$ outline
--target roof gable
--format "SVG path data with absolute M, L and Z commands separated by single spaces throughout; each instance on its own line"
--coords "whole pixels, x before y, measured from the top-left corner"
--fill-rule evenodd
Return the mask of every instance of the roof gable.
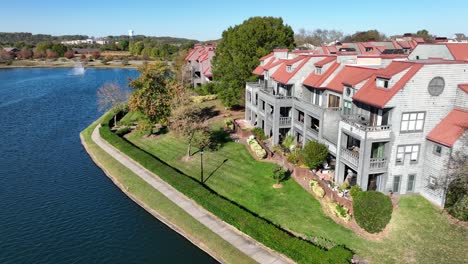
M 449 147 L 452 147 L 455 142 L 460 138 L 468 127 L 468 111 L 460 109 L 453 109 L 433 130 L 427 135 L 427 139 Z

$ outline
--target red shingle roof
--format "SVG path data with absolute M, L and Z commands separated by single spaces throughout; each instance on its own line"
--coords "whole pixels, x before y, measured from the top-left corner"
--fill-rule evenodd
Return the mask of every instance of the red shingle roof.
M 468 111 L 460 109 L 454 109 L 427 135 L 427 139 L 449 147 L 452 147 L 455 142 L 460 138 L 468 127 Z
M 459 88 L 465 92 L 466 93 L 468 93 L 468 84 L 459 84 L 458 87 Z
M 328 57 L 315 63 L 314 62 L 314 66 L 322 67 L 327 64 L 336 60 L 336 58 L 337 57 L 332 56 Z
M 376 69 L 357 67 L 346 65 L 340 73 L 336 75 L 336 77 L 332 79 L 326 88 L 330 90 L 335 92 L 342 93 L 344 84 L 351 86 L 357 85 L 359 83 L 371 77 L 375 73 Z
M 353 100 L 354 100 L 373 106 L 380 108 L 384 108 L 388 102 L 400 89 L 404 87 L 407 82 L 423 67 L 423 64 L 414 63 L 408 63 L 396 61 L 393 61 L 387 68 L 380 70 L 370 78 L 358 92 L 353 96 Z M 409 68 L 409 69 L 392 87 L 388 88 L 380 88 L 376 87 L 375 77 L 380 76 L 385 76 L 386 78 L 390 78 L 394 75 Z
M 324 72 L 323 71 L 321 75 L 317 75 L 314 70 L 304 81 L 303 84 L 306 85 L 317 88 L 321 88 L 321 86 L 328 78 L 340 65 L 340 64 L 335 61 L 334 61 L 332 65 Z
M 444 45 L 446 45 L 450 52 L 453 56 L 455 60 L 468 60 L 468 43 L 448 43 Z
M 302 55 L 296 58 L 289 60 L 284 61 L 282 65 L 273 73 L 271 77 L 278 82 L 285 84 L 287 84 L 290 79 L 309 61 L 311 57 Z M 300 62 L 300 64 L 293 70 L 289 72 L 287 71 L 287 67 L 288 65 L 292 65 Z

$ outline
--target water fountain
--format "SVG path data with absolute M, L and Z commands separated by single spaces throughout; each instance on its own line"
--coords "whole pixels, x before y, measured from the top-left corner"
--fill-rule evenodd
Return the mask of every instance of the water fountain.
M 76 61 L 73 69 L 71 75 L 74 75 L 81 76 L 85 74 L 85 69 L 83 65 L 80 61 Z

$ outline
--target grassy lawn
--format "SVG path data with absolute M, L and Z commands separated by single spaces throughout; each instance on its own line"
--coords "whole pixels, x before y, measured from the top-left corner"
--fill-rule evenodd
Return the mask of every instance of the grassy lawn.
M 418 196 L 408 196 L 402 197 L 398 209 L 394 212 L 390 225 L 390 233 L 388 237 L 379 241 L 370 241 L 356 235 L 351 231 L 337 224 L 323 213 L 319 203 L 293 180 L 285 181 L 283 189 L 272 189 L 274 182 L 271 177 L 274 165 L 269 163 L 255 161 L 243 145 L 232 142 L 227 142 L 217 151 L 205 151 L 204 158 L 204 173 L 207 185 L 220 194 L 238 203 L 265 218 L 283 227 L 303 234 L 326 238 L 339 244 L 343 244 L 352 249 L 359 255 L 369 260 L 373 263 L 464 263 L 468 257 L 464 249 L 468 242 L 467 238 L 468 233 L 466 229 L 450 224 L 446 218 L 441 213 L 422 197 Z M 182 139 L 174 137 L 171 133 L 152 138 L 145 138 L 134 132 L 127 137 L 130 141 L 192 177 L 199 179 L 200 175 L 200 154 L 195 154 L 190 161 L 182 161 L 187 146 Z
M 110 156 L 95 144 L 93 142 L 90 137 L 93 130 L 98 122 L 98 120 L 82 132 L 82 134 L 89 150 L 94 156 L 108 171 L 112 175 L 132 194 L 139 200 L 177 226 L 191 237 L 197 240 L 215 254 L 228 263 L 257 263 L 244 254 L 196 220 L 167 198 Z

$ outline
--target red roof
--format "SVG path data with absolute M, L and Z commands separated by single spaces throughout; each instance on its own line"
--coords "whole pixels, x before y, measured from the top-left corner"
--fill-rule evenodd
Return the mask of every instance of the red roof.
M 351 86 L 357 85 L 359 83 L 371 77 L 377 69 L 375 69 L 360 67 L 346 65 L 340 73 L 336 75 L 336 77 L 332 79 L 326 88 L 330 90 L 335 92 L 342 93 L 344 84 Z
M 258 65 L 253 71 L 252 73 L 258 75 L 263 75 L 266 68 L 267 70 L 271 67 L 275 67 L 270 65 L 274 64 L 274 62 L 276 66 L 277 64 L 274 57 L 273 58 L 274 54 L 273 52 L 269 54 L 259 59 L 264 62 L 268 59 L 270 60 L 262 66 L 263 65 Z
M 326 57 L 326 58 L 315 63 L 314 62 L 314 66 L 321 67 L 322 67 L 327 64 L 336 60 L 336 57 L 332 56 L 330 57 Z
M 466 93 L 468 93 L 468 84 L 459 84 L 458 87 L 459 88 L 465 92 Z
M 427 139 L 449 147 L 452 147 L 455 142 L 460 138 L 468 127 L 468 111 L 460 109 L 454 109 L 427 135 Z
M 340 65 L 340 64 L 335 61 L 334 61 L 332 65 L 324 72 L 323 71 L 321 75 L 317 75 L 314 70 L 304 81 L 303 84 L 306 85 L 317 88 L 320 88 L 321 86 L 328 78 Z
M 450 52 L 453 56 L 455 60 L 468 60 L 468 43 L 448 43 L 444 45 L 446 45 Z
M 263 61 L 267 59 L 268 58 L 269 58 L 274 55 L 273 51 L 272 53 L 270 53 L 267 55 L 260 58 L 260 61 Z
M 290 51 L 286 48 L 283 48 L 279 49 L 274 49 L 274 52 L 286 52 Z
M 271 77 L 278 82 L 285 84 L 287 84 L 290 79 L 309 61 L 311 57 L 302 55 L 296 58 L 289 60 L 284 61 L 282 65 L 273 73 Z M 300 64 L 293 70 L 289 72 L 287 71 L 287 67 L 300 62 Z
M 362 88 L 358 90 L 356 94 L 353 97 L 353 101 L 354 100 L 370 105 L 380 108 L 384 108 L 390 99 L 403 88 L 408 81 L 423 67 L 423 64 L 415 63 L 408 63 L 396 61 L 393 61 L 387 68 L 379 70 L 367 81 Z M 403 75 L 392 87 L 388 88 L 380 88 L 376 87 L 375 76 L 385 76 L 388 78 L 408 68 L 409 68 L 408 72 Z

